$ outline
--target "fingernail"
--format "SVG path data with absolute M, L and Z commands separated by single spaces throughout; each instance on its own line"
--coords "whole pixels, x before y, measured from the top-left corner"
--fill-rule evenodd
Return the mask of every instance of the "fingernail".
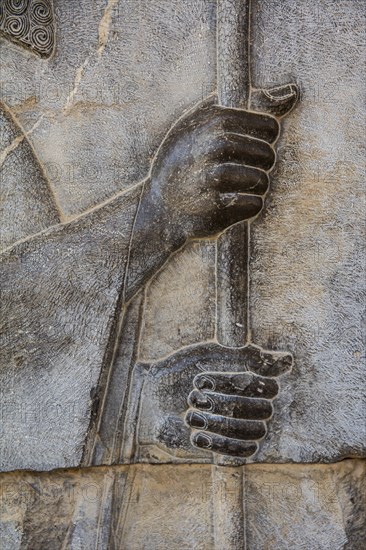
M 210 399 L 204 396 L 198 398 L 196 403 L 196 407 L 206 410 L 210 410 L 212 407 L 212 403 Z
M 187 415 L 187 421 L 191 427 L 196 428 L 202 429 L 203 428 L 207 428 L 207 424 L 206 420 L 203 416 L 198 413 L 194 412 L 188 412 Z
M 200 433 L 194 437 L 194 443 L 198 446 L 202 448 L 206 448 L 208 449 L 212 447 L 212 441 L 210 437 L 204 434 Z
M 215 389 L 215 385 L 214 381 L 210 378 L 206 376 L 201 376 L 196 379 L 196 384 L 195 384 L 198 389 L 202 389 L 213 390 Z
M 273 88 L 266 90 L 264 90 L 264 92 L 270 99 L 275 100 L 282 100 L 290 97 L 297 94 L 297 87 L 293 84 L 289 84 L 287 85 L 281 86 Z
M 194 392 L 191 395 L 190 401 L 193 406 L 204 410 L 210 410 L 212 407 L 212 403 L 210 399 L 203 394 L 199 394 L 198 392 Z

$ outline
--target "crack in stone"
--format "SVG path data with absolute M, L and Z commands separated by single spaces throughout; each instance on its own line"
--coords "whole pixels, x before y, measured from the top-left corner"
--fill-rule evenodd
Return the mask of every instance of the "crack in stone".
M 37 128 L 41 122 L 45 115 L 42 115 L 35 123 L 30 130 L 27 131 L 18 136 L 6 147 L 1 151 L 0 156 L 0 168 L 1 168 L 9 154 L 16 150 L 19 145 L 24 141 L 24 139 L 31 135 Z
M 63 112 L 65 116 L 69 114 L 74 102 L 74 98 L 77 93 L 80 86 L 84 71 L 89 61 L 90 56 L 87 56 L 82 65 L 76 70 L 75 75 L 74 82 L 74 86 L 67 98 Z
M 22 143 L 25 137 L 24 134 L 16 137 L 0 154 L 0 168 L 1 168 L 5 161 L 8 155 L 12 152 L 18 147 L 20 143 Z
M 112 20 L 112 12 L 115 6 L 118 4 L 119 0 L 108 0 L 108 3 L 106 7 L 98 28 L 98 50 L 97 50 L 99 57 L 102 55 L 107 44 L 109 36 L 110 29 L 110 25 Z

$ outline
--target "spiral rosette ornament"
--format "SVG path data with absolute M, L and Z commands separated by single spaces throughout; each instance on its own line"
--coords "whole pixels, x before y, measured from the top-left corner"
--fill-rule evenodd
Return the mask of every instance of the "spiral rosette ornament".
M 2 0 L 0 4 L 0 32 L 2 36 L 28 49 L 43 58 L 48 58 L 52 55 L 55 44 L 55 28 L 53 7 L 51 0 Z

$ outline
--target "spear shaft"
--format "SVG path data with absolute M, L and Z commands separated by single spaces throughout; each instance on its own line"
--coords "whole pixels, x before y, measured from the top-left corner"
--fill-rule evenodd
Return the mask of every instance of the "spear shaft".
M 248 302 L 249 226 L 248 222 L 243 222 L 228 229 L 221 237 L 218 242 L 218 260 L 217 279 L 218 283 L 217 324 L 217 337 L 220 343 L 229 347 L 237 347 L 245 345 L 250 339 Z M 250 0 L 217 0 L 217 83 L 219 104 L 225 107 L 249 109 L 250 88 Z
M 223 345 L 230 347 L 239 347 L 245 345 L 250 338 L 248 293 L 249 289 L 249 222 L 243 222 L 230 228 L 217 240 L 217 339 Z M 250 98 L 250 0 L 217 0 L 217 87 L 219 104 L 225 107 L 248 109 Z M 230 460 L 226 457 L 216 457 L 212 470 L 212 492 L 214 507 L 214 524 L 215 546 L 216 550 L 242 550 L 246 548 L 245 517 L 245 474 L 244 467 L 230 467 Z

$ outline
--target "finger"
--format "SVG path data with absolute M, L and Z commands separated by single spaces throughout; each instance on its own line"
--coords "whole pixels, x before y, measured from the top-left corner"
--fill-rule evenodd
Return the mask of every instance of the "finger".
M 217 226 L 223 229 L 240 221 L 254 217 L 260 212 L 263 206 L 263 201 L 261 197 L 254 195 L 244 195 L 233 193 L 228 193 L 224 194 L 220 194 L 218 201 L 219 201 L 218 208 L 216 215 L 216 220 Z
M 267 171 L 271 169 L 275 162 L 275 154 L 274 150 L 267 142 L 234 133 L 227 133 L 217 137 L 211 142 L 208 154 L 209 159 L 224 162 L 240 162 L 247 165 Z
M 248 398 L 239 396 L 216 393 L 204 393 L 193 389 L 188 398 L 189 405 L 200 410 L 209 411 L 210 413 L 235 418 L 259 420 L 264 420 L 271 417 L 273 410 L 271 402 L 265 399 L 253 398 Z
M 249 136 L 272 143 L 278 138 L 280 128 L 278 121 L 272 116 L 268 114 L 257 113 L 239 109 L 224 108 L 216 105 L 213 108 L 214 125 L 224 132 L 235 133 Z
M 231 395 L 272 399 L 278 394 L 279 388 L 277 382 L 273 379 L 256 375 L 250 372 L 234 373 L 229 373 L 211 372 L 199 374 L 194 378 L 193 383 L 196 389 L 202 392 L 213 392 Z
M 288 114 L 293 109 L 297 102 L 299 97 L 299 87 L 293 83 L 288 85 L 267 89 L 253 90 L 251 96 L 251 107 L 254 111 L 259 110 L 264 111 L 270 113 L 278 117 L 282 117 Z
M 236 163 L 224 163 L 216 166 L 211 169 L 209 175 L 209 181 L 212 177 L 213 184 L 219 191 L 225 193 L 229 192 L 248 193 L 262 195 L 268 190 L 269 182 L 268 174 L 262 170 Z
M 190 427 L 203 430 L 228 437 L 244 440 L 255 440 L 263 438 L 266 433 L 266 427 L 264 422 L 229 418 L 223 416 L 209 414 L 211 413 L 198 412 L 194 410 L 189 410 L 186 415 L 185 421 Z
M 197 432 L 192 434 L 191 441 L 194 446 L 222 454 L 246 457 L 253 455 L 257 451 L 258 447 L 256 443 L 252 442 L 246 442 L 241 440 L 233 439 L 218 435 Z

